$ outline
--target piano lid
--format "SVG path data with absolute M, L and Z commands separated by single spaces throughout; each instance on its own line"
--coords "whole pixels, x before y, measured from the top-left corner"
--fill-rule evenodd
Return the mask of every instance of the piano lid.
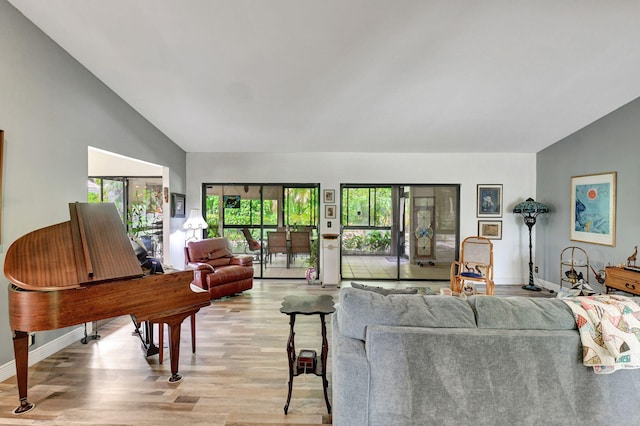
M 143 271 L 135 255 L 121 220 L 113 203 L 69 203 L 71 220 L 34 231 L 25 235 L 14 242 L 6 252 L 4 270 L 5 275 L 9 281 L 22 289 L 48 291 L 77 288 L 83 285 L 121 279 L 135 278 L 143 276 Z

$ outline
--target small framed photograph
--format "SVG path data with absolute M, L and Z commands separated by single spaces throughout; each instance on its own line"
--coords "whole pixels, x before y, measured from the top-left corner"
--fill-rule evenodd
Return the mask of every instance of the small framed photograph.
M 477 184 L 477 217 L 502 217 L 502 202 L 503 198 L 502 191 L 503 187 L 502 184 Z
M 336 219 L 336 205 L 325 205 L 325 218 L 328 219 Z
M 571 177 L 570 222 L 570 240 L 610 246 L 615 246 L 616 216 L 616 172 L 608 172 L 599 174 L 576 176 Z
M 323 195 L 324 203 L 335 203 L 335 190 L 324 190 Z
M 185 194 L 173 193 L 171 195 L 171 217 L 181 218 L 185 218 Z
M 492 239 L 498 240 L 502 239 L 502 221 L 478 221 L 478 236 L 487 238 Z

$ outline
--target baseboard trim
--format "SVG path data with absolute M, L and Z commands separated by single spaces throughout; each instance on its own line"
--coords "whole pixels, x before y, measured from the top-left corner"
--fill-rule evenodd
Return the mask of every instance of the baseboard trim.
M 537 275 L 534 275 L 534 284 L 540 287 L 544 290 L 546 290 L 552 292 L 558 293 L 560 289 L 560 285 L 556 284 L 552 282 L 540 279 Z
M 64 335 L 36 348 L 29 352 L 29 367 L 43 360 L 57 352 L 76 342 L 84 337 L 84 326 L 81 326 Z M 13 360 L 1 366 L 0 367 L 0 382 L 4 381 L 9 378 L 16 375 L 15 360 Z M 91 324 L 88 324 L 88 329 L 90 328 Z

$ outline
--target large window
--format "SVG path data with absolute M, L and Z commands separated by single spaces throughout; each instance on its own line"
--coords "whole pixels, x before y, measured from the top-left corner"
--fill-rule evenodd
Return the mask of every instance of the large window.
M 342 192 L 342 222 L 344 229 L 342 240 L 344 254 L 374 255 L 391 254 L 391 226 L 393 221 L 392 208 L 392 187 L 343 187 Z
M 391 187 L 381 187 L 351 188 L 347 187 L 342 190 L 343 204 L 343 225 L 348 226 L 387 227 L 391 226 L 392 216 L 392 206 Z
M 317 223 L 318 201 L 318 192 L 316 187 L 284 187 L 284 224 L 291 227 L 305 226 L 303 227 L 315 226 Z

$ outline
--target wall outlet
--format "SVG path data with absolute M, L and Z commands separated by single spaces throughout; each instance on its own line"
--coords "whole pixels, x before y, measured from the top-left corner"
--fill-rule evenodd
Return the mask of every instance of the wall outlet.
M 29 347 L 34 345 L 35 341 L 35 333 L 30 333 L 28 339 L 28 345 Z
M 534 272 L 537 274 L 539 271 L 539 267 L 536 265 L 534 268 Z

